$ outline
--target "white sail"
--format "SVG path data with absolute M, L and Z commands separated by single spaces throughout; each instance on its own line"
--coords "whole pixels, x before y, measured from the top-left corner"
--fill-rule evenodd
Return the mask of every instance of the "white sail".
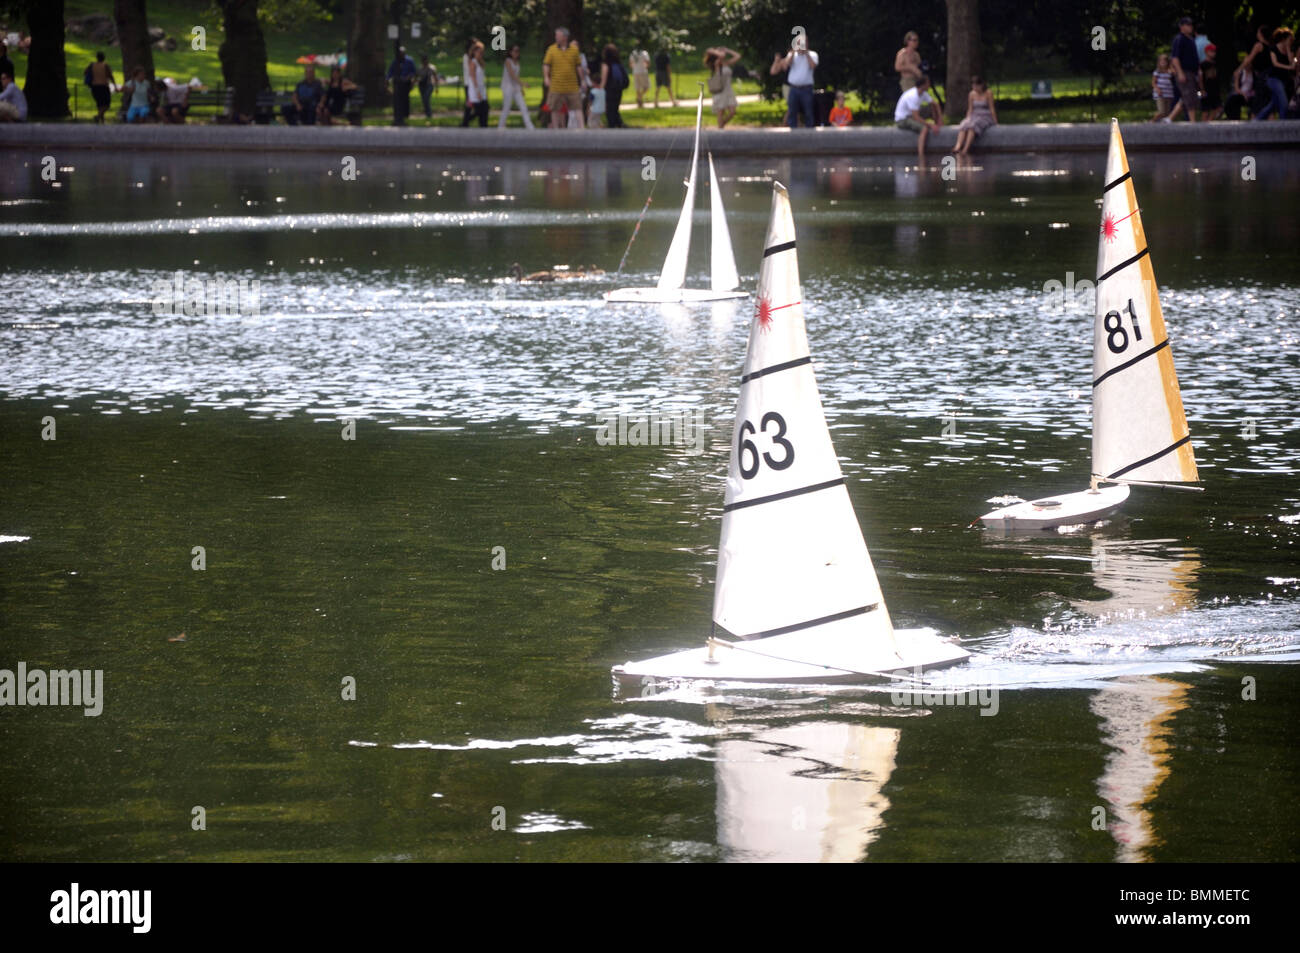
M 740 391 L 726 490 L 714 608 L 714 622 L 733 635 L 754 639 L 806 631 L 810 637 L 859 635 L 892 638 L 892 627 L 832 443 L 811 363 L 804 322 L 793 221 L 787 191 L 778 183 L 774 188 L 771 220 L 766 237 L 758 285 L 758 305 L 751 329 Z
M 702 119 L 702 107 L 703 95 L 701 91 L 697 104 L 697 120 L 693 153 L 686 188 L 685 199 L 679 219 L 657 286 L 661 290 L 679 290 L 684 286 L 690 245 L 696 186 L 696 178 Z
M 720 189 L 711 154 L 708 157 L 710 180 L 711 212 L 710 230 L 711 234 L 711 290 L 716 291 L 730 291 L 740 284 Z
M 1094 337 L 1092 470 L 1099 478 L 1167 482 L 1190 482 L 1199 479 L 1141 217 L 1117 121 L 1112 120 L 1099 241 Z

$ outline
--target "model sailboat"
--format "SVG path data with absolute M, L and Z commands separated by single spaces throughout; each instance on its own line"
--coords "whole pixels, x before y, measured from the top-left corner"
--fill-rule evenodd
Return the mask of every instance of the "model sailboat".
M 701 90 L 697 106 L 697 119 L 693 152 L 683 207 L 657 286 L 653 288 L 626 288 L 608 292 L 603 297 L 610 302 L 671 303 L 703 302 L 745 297 L 747 292 L 737 290 L 739 280 L 720 190 L 711 154 L 708 158 L 711 200 L 711 288 L 707 290 L 684 288 L 691 239 L 701 134 L 703 94 Z
M 1112 121 L 1102 205 L 1094 329 L 1092 480 L 1087 490 L 1046 499 L 1015 503 L 980 517 L 985 526 L 1012 529 L 1044 529 L 1095 521 L 1111 513 L 1127 499 L 1130 485 L 1165 485 L 1197 481 L 1198 475 L 1178 383 L 1133 184 L 1117 120 Z
M 612 672 L 624 685 L 682 679 L 770 682 L 828 682 L 876 680 L 897 671 L 939 667 L 963 661 L 970 654 L 929 630 L 894 630 L 842 474 L 823 411 L 806 337 L 792 214 L 786 189 L 778 183 L 775 188 L 758 285 L 759 301 L 751 327 L 740 389 L 723 511 L 713 614 L 714 625 L 728 636 L 710 636 L 703 647 L 615 667 Z

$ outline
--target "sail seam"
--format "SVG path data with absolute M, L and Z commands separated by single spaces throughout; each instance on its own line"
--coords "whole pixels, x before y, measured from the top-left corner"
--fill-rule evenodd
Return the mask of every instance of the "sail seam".
M 740 501 L 724 505 L 724 513 L 737 509 L 744 508 L 781 500 L 842 485 L 846 482 L 842 477 L 834 480 L 782 492 L 749 500 Z
M 796 247 L 796 242 L 792 240 L 783 244 L 775 245 L 765 249 L 763 253 L 763 258 L 783 251 L 792 250 Z
M 857 616 L 866 614 L 879 608 L 879 603 L 874 603 L 815 619 L 768 630 L 744 637 L 748 640 L 757 640 L 802 630 Z
M 1131 171 L 1125 173 L 1109 184 L 1104 187 L 1103 194 L 1131 178 Z
M 1163 349 L 1169 346 L 1169 341 L 1167 337 L 1164 341 L 1145 352 L 1105 372 L 1094 381 L 1092 386 L 1095 388 L 1102 382 L 1109 377 L 1132 366 L 1141 361 L 1156 354 Z
M 1149 253 L 1149 248 L 1145 248 L 1129 259 L 1121 263 L 1098 277 L 1097 282 L 1099 283 L 1107 279 L 1119 271 L 1137 262 Z
M 766 367 L 743 376 L 740 382 L 743 385 L 751 380 L 771 374 L 809 364 L 813 361 L 810 355 L 801 358 L 779 364 Z
M 1168 447 L 1158 452 L 1125 467 L 1109 475 L 1106 479 L 1112 480 L 1154 461 L 1176 450 L 1190 441 L 1190 433 Z

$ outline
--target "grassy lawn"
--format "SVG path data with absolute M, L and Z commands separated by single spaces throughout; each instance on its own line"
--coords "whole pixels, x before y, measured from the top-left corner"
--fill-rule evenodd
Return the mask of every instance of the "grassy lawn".
M 1051 76 L 1054 100 L 1030 100 L 1030 79 L 1005 81 L 993 86 L 1002 123 L 1079 122 L 1103 121 L 1113 115 L 1126 122 L 1147 119 L 1152 112 L 1146 73 L 1125 79 L 1126 96 L 1092 101 L 1089 77 Z M 162 28 L 179 43 L 175 51 L 154 50 L 156 75 L 186 81 L 194 76 L 211 89 L 222 84 L 218 50 L 223 37 L 218 20 L 209 17 L 207 0 L 149 0 L 150 25 Z M 291 32 L 267 29 L 268 73 L 274 89 L 291 89 L 304 72 L 295 59 L 304 54 L 333 52 L 345 44 L 345 27 L 341 21 L 305 23 Z M 634 90 L 625 90 L 622 117 L 633 127 L 690 127 L 694 118 L 693 98 L 707 77 L 701 62 L 702 49 L 721 41 L 710 37 L 697 43 L 697 51 L 674 56 L 674 85 L 680 106 L 672 108 L 664 95 L 659 108 L 636 109 Z M 95 112 L 88 88 L 81 83 L 81 74 L 98 49 L 103 49 L 118 81 L 123 81 L 120 49 L 95 45 L 83 37 L 67 37 L 68 78 L 75 120 L 90 121 Z M 784 102 L 741 102 L 733 126 L 773 126 L 783 122 Z M 458 87 L 443 87 L 434 96 L 432 126 L 459 125 L 464 92 Z M 538 103 L 541 91 L 541 49 L 526 48 L 522 70 L 529 105 Z M 491 124 L 495 125 L 500 103 L 501 53 L 489 53 L 487 59 Z M 70 20 L 91 13 L 109 13 L 112 7 L 103 0 L 66 0 L 66 15 Z M 444 77 L 460 74 L 460 56 L 455 53 L 432 58 L 435 66 Z M 191 28 L 201 24 L 207 31 L 206 50 L 191 50 Z M 389 123 L 391 111 L 366 110 L 366 125 Z M 755 81 L 736 81 L 734 88 L 741 97 L 759 92 Z M 418 93 L 411 96 L 413 125 L 425 124 Z M 197 108 L 191 111 L 190 121 L 207 121 L 217 110 Z M 860 118 L 866 114 L 856 95 L 848 96 L 848 106 Z M 880 110 L 869 124 L 888 125 L 891 111 Z M 27 59 L 12 54 L 21 85 Z M 417 62 L 421 50 L 417 41 L 407 44 Z M 713 126 L 714 118 L 706 106 L 705 123 Z M 510 126 L 523 125 L 517 115 L 510 119 Z M 318 72 L 326 80 L 327 70 Z

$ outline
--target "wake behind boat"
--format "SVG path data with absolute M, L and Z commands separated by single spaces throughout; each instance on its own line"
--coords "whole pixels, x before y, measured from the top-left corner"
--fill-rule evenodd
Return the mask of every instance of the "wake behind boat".
M 751 328 L 740 389 L 723 512 L 713 618 L 715 627 L 737 638 L 709 637 L 702 647 L 614 667 L 613 674 L 624 686 L 693 679 L 774 683 L 876 681 L 900 670 L 937 668 L 965 661 L 969 653 L 928 629 L 894 630 L 831 440 L 813 370 L 804 320 L 793 222 L 787 190 L 776 183 L 758 285 L 759 301 Z
M 1038 530 L 1094 522 L 1112 513 L 1128 498 L 1130 485 L 1192 490 L 1201 488 L 1169 485 L 1199 479 L 1142 222 L 1118 122 L 1112 119 L 1099 241 L 1094 332 L 1092 475 L 1089 489 L 1044 499 L 1021 501 L 981 516 L 984 526 L 1007 530 Z
M 747 297 L 747 292 L 738 290 L 739 280 L 720 190 L 711 154 L 708 157 L 711 205 L 711 286 L 709 290 L 685 288 L 685 279 L 691 239 L 701 134 L 703 93 L 701 89 L 697 103 L 697 117 L 694 146 L 685 198 L 678 222 L 657 286 L 653 288 L 625 288 L 605 293 L 604 300 L 614 303 L 681 303 L 704 302 Z

